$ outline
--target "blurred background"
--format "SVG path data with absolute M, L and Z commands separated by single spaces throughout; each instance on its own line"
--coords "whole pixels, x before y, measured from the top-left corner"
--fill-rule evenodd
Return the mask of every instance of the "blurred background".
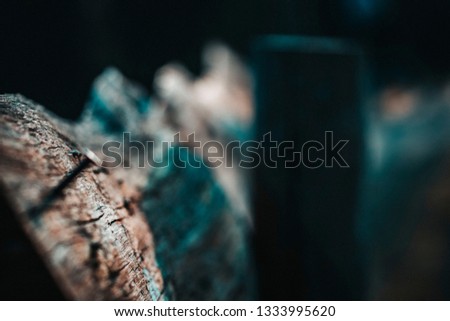
M 450 85 L 448 78 L 450 71 L 450 2 L 443 0 L 354 0 L 126 1 L 115 0 L 93 1 L 31 1 L 3 0 L 0 6 L 0 31 L 2 42 L 0 53 L 0 93 L 20 93 L 38 102 L 62 117 L 76 119 L 80 115 L 89 96 L 93 79 L 109 66 L 115 66 L 129 78 L 138 81 L 152 93 L 154 72 L 170 61 L 179 61 L 195 74 L 201 73 L 201 51 L 206 42 L 218 40 L 230 46 L 252 70 L 256 116 L 254 126 L 256 136 L 272 130 L 277 140 L 292 140 L 299 143 L 312 139 L 321 139 L 325 130 L 333 130 L 337 138 L 351 140 L 344 154 L 350 165 L 349 169 L 294 170 L 259 168 L 254 172 L 253 211 L 255 230 L 253 244 L 258 280 L 258 298 L 266 299 L 450 299 L 450 160 Z
M 195 72 L 200 71 L 200 49 L 209 40 L 222 40 L 248 60 L 252 42 L 256 36 L 267 34 L 292 34 L 349 37 L 356 39 L 369 49 L 377 82 L 381 85 L 395 80 L 407 82 L 416 81 L 425 77 L 435 79 L 448 73 L 448 61 L 449 3 L 443 0 L 433 0 L 429 2 L 398 0 L 391 1 L 383 0 L 305 0 L 187 1 L 135 1 L 131 3 L 119 0 L 62 2 L 58 1 L 24 1 L 4 0 L 1 5 L 0 22 L 2 41 L 0 60 L 2 74 L 0 86 L 3 92 L 20 92 L 64 116 L 74 118 L 79 114 L 88 95 L 91 82 L 107 66 L 114 65 L 131 78 L 151 87 L 150 81 L 155 71 L 164 64 L 175 59 L 182 62 Z

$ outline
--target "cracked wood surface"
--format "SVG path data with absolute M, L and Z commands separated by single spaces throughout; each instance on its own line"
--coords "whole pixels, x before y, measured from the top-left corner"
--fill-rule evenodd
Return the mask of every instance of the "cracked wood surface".
M 71 151 L 78 150 L 83 146 L 70 133 L 71 125 L 63 122 L 46 112 L 38 104 L 16 95 L 0 95 L 0 188 L 17 218 L 63 292 L 68 299 L 90 300 L 111 299 L 138 300 L 160 300 L 163 287 L 163 280 L 156 262 L 152 234 L 143 214 L 136 204 L 139 199 L 139 194 L 133 186 L 119 178 L 120 174 L 112 170 L 103 170 L 92 164 L 80 173 L 62 192 L 36 219 L 32 219 L 29 214 L 31 209 L 37 206 L 60 181 L 78 165 L 83 157 Z

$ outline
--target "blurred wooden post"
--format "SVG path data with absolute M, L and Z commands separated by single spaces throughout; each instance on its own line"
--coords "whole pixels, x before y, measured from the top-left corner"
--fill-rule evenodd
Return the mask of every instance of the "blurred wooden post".
M 361 95 L 362 77 L 361 71 L 362 55 L 358 48 L 338 40 L 284 36 L 270 36 L 260 39 L 255 46 L 255 57 L 257 120 L 257 140 L 269 131 L 276 142 L 293 141 L 298 152 L 305 142 L 313 140 L 324 143 L 325 131 L 333 131 L 334 145 L 339 140 L 350 140 L 341 153 L 350 168 L 340 168 L 335 161 L 332 168 L 321 167 L 314 169 L 306 168 L 304 164 L 294 169 L 288 169 L 279 164 L 272 169 L 262 165 L 257 168 L 255 201 L 258 259 L 263 296 L 275 299 L 317 299 L 326 300 L 359 299 L 362 291 L 362 275 L 360 258 L 354 236 L 354 224 L 363 148 L 362 142 Z M 267 282 L 273 275 L 277 275 L 277 282 Z M 314 154 L 324 159 L 324 153 L 320 151 Z

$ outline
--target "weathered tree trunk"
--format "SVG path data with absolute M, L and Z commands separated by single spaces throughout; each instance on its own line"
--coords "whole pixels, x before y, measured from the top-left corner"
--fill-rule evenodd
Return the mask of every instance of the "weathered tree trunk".
M 67 299 L 94 300 L 102 299 L 153 300 L 161 299 L 163 280 L 156 263 L 152 234 L 143 214 L 137 205 L 139 195 L 134 187 L 119 179 L 114 170 L 105 170 L 92 164 L 83 170 L 51 201 L 43 207 L 42 202 L 58 184 L 78 166 L 85 156 L 74 151 L 82 151 L 83 144 L 70 133 L 71 125 L 63 122 L 44 111 L 42 107 L 17 95 L 1 95 L 0 101 L 0 188 L 6 202 L 3 206 L 9 208 L 18 221 Z

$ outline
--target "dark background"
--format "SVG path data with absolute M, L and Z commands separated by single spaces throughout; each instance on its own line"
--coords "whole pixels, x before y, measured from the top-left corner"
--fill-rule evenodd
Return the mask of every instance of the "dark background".
M 394 0 L 239 0 L 228 1 L 202 0 L 180 1 L 124 1 L 120 0 L 98 1 L 87 0 L 73 1 L 62 1 L 2 0 L 0 4 L 0 33 L 1 37 L 0 60 L 0 92 L 21 93 L 63 116 L 73 118 L 78 116 L 88 95 L 91 82 L 108 65 L 115 65 L 130 78 L 139 81 L 151 90 L 154 71 L 159 67 L 172 60 L 179 60 L 196 73 L 200 70 L 200 50 L 206 41 L 218 39 L 228 43 L 248 61 L 252 41 L 256 36 L 269 33 L 336 36 L 355 38 L 368 50 L 373 68 L 375 83 L 380 86 L 392 82 L 410 83 L 427 78 L 437 79 L 449 71 L 448 46 L 450 2 L 443 0 L 418 1 Z

